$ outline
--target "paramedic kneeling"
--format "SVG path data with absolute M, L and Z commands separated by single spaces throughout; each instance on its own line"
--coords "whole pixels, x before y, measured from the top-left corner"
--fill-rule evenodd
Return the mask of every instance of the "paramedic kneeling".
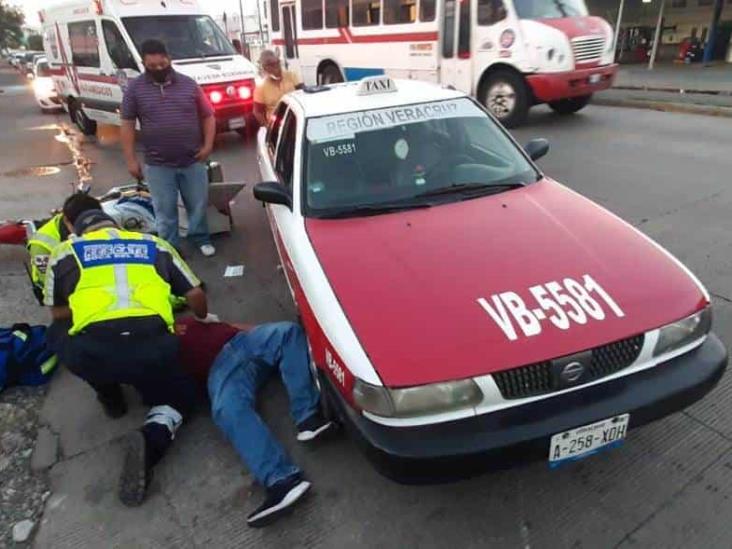
M 53 324 L 49 330 L 49 344 L 69 370 L 93 386 L 107 414 L 112 417 L 124 415 L 126 407 L 120 384 L 131 384 L 151 408 L 141 429 L 128 434 L 126 455 L 119 487 L 119 497 L 125 505 L 139 505 L 143 501 L 153 467 L 164 455 L 185 415 L 194 406 L 195 388 L 192 381 L 177 364 L 178 341 L 173 332 L 173 315 L 170 302 L 171 289 L 176 295 L 184 295 L 196 318 L 204 322 L 216 317 L 208 314 L 206 298 L 199 281 L 169 244 L 157 237 L 119 230 L 111 218 L 101 211 L 69 207 L 64 210 L 64 221 L 73 235 L 54 249 L 48 266 L 45 288 L 45 304 L 52 307 Z

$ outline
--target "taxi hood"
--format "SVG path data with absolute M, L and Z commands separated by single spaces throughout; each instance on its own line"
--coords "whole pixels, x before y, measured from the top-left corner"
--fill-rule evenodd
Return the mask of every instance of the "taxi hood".
M 606 210 L 554 181 L 546 179 L 524 188 L 490 196 L 404 212 L 346 219 L 306 219 L 306 228 L 311 243 L 338 300 L 357 337 L 384 384 L 394 388 L 483 375 L 585 350 L 652 329 L 694 313 L 708 302 L 704 290 L 682 265 L 648 238 Z M 564 296 L 578 292 L 577 284 L 590 287 L 589 294 L 603 311 L 586 302 L 595 317 L 573 310 L 564 297 L 553 298 L 552 290 Z M 545 299 L 564 302 L 563 307 L 572 317 L 555 325 L 551 319 L 563 320 Z

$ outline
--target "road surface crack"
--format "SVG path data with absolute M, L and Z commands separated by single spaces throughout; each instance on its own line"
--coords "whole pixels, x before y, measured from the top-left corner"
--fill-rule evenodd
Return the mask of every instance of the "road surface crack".
M 651 513 L 629 532 L 618 542 L 612 547 L 616 549 L 620 547 L 627 542 L 638 532 L 649 523 L 660 513 L 671 505 L 687 488 L 700 481 L 706 472 L 725 458 L 732 454 L 732 449 L 727 448 L 722 451 L 718 457 L 711 461 L 708 465 L 704 467 L 663 502 L 659 506 L 658 508 Z

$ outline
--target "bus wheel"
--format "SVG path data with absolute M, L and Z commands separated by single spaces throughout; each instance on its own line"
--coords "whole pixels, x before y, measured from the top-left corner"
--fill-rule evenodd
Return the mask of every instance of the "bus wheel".
M 328 64 L 324 66 L 319 75 L 319 83 L 323 85 L 330 84 L 340 83 L 344 81 L 343 77 L 338 67 L 332 64 Z
M 70 103 L 70 115 L 72 120 L 83 134 L 89 136 L 96 134 L 97 125 L 96 122 L 88 118 L 80 104 L 76 102 Z
M 480 100 L 487 109 L 507 128 L 514 128 L 524 123 L 528 113 L 529 105 L 527 88 L 522 77 L 517 73 L 507 70 L 498 70 L 489 75 L 482 89 Z
M 584 108 L 590 101 L 592 94 L 583 96 L 559 100 L 548 103 L 551 109 L 559 114 L 566 115 L 575 113 Z

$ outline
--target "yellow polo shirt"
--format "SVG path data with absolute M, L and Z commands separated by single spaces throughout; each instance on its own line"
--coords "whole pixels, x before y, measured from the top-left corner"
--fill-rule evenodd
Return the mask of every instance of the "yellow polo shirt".
M 295 73 L 282 69 L 282 78 L 278 81 L 268 76 L 264 78 L 260 84 L 256 86 L 254 93 L 254 102 L 265 105 L 266 111 L 266 117 L 268 120 L 282 96 L 295 90 L 296 86 L 300 84 L 300 80 Z

